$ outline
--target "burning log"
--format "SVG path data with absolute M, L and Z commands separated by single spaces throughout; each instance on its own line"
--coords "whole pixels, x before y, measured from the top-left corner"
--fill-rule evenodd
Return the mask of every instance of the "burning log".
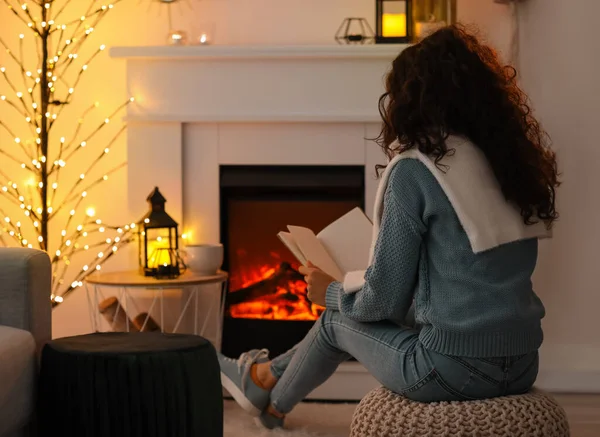
M 277 270 L 271 276 L 240 290 L 229 292 L 227 300 L 229 305 L 233 305 L 244 302 L 251 301 L 274 294 L 280 289 L 287 289 L 288 285 L 297 281 L 303 281 L 304 277 L 297 270 L 293 269 L 289 263 L 284 262 L 279 265 Z
M 243 288 L 228 294 L 228 306 L 227 313 L 230 317 L 239 318 L 277 320 L 316 320 L 324 309 L 310 302 L 306 293 L 306 284 L 303 276 L 288 263 L 283 262 L 276 268 L 262 279 L 248 285 Z

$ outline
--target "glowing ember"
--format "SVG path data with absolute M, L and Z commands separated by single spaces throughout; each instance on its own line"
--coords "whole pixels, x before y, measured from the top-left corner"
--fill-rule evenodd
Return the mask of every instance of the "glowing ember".
M 230 303 L 228 309 L 228 315 L 235 318 L 283 320 L 304 320 L 309 321 L 317 319 L 324 309 L 308 300 L 306 293 L 306 284 L 299 273 L 287 263 L 282 263 L 278 266 L 261 266 L 257 268 L 248 270 L 232 278 L 232 283 L 238 286 L 229 295 Z

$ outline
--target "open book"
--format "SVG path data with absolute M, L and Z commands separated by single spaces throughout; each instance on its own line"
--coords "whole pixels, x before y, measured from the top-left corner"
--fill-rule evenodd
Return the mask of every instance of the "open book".
M 305 227 L 293 226 L 288 226 L 288 232 L 278 232 L 278 237 L 297 259 L 301 264 L 306 265 L 308 260 L 338 281 L 343 281 L 345 274 L 351 271 L 368 269 L 369 255 L 372 239 L 372 224 L 360 208 L 355 208 L 326 227 L 316 235 L 313 231 Z

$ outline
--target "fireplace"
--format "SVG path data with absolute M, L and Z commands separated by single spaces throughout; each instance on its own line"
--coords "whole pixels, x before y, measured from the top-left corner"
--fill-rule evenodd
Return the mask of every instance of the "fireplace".
M 220 166 L 221 239 L 225 249 L 224 269 L 230 273 L 229 289 L 226 298 L 222 345 L 223 354 L 234 357 L 252 348 L 268 348 L 273 356 L 283 353 L 302 339 L 324 309 L 307 300 L 305 282 L 298 270 L 299 264 L 277 237 L 277 233 L 286 229 L 287 225 L 307 226 L 317 232 L 356 206 L 364 207 L 365 180 L 364 166 Z

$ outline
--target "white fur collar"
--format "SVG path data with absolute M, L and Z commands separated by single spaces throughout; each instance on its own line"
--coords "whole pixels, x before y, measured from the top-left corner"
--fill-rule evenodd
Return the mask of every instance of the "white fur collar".
M 448 167 L 441 171 L 432 159 L 413 148 L 400 154 L 390 161 L 382 176 L 375 200 L 373 219 L 373 239 L 370 256 L 372 262 L 375 243 L 377 239 L 383 211 L 383 202 L 391 171 L 397 163 L 403 159 L 417 159 L 423 163 L 434 176 L 444 191 L 455 211 L 461 224 L 467 235 L 474 253 L 480 253 L 508 243 L 531 238 L 546 238 L 552 235 L 541 222 L 535 225 L 525 225 L 518 209 L 506 201 L 501 191 L 500 187 L 486 158 L 481 150 L 464 138 L 450 136 L 447 141 L 448 149 L 455 149 L 454 154 L 447 154 L 442 163 Z M 364 283 L 364 272 L 349 272 L 344 281 L 344 292 L 358 291 Z

